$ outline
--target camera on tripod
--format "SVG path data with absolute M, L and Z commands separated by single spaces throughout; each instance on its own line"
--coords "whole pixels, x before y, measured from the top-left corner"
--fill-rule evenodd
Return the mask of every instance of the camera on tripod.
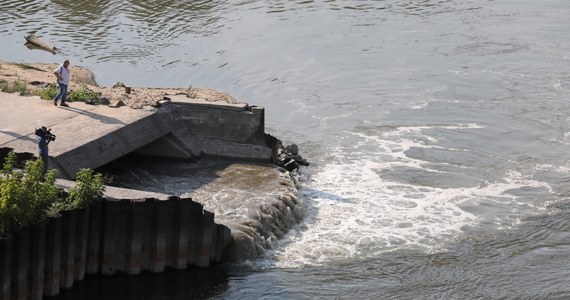
M 44 126 L 42 126 L 42 127 L 35 130 L 35 134 L 38 136 L 43 138 L 49 141 L 55 141 L 56 137 L 57 136 L 51 133 L 51 128 L 49 129 Z

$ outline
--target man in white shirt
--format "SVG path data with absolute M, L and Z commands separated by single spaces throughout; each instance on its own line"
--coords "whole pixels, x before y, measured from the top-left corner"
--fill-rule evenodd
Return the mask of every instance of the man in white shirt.
M 56 76 L 59 87 L 59 91 L 53 100 L 54 105 L 57 106 L 57 101 L 61 98 L 60 105 L 66 107 L 69 106 L 65 103 L 67 95 L 68 86 L 70 78 L 69 65 L 69 60 L 66 59 L 53 73 Z

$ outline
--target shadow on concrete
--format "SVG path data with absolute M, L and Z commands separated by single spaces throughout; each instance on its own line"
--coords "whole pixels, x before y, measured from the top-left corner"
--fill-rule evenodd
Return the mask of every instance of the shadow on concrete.
M 36 142 L 35 138 L 31 137 L 29 136 L 31 135 L 21 135 L 17 133 L 9 131 L 0 130 L 0 133 L 10 136 L 14 137 L 15 138 L 4 143 L 8 143 L 11 142 L 15 140 L 21 140 L 33 142 L 35 143 Z
M 72 107 L 59 107 L 62 109 L 68 110 L 76 113 L 84 115 L 93 119 L 101 121 L 102 123 L 111 124 L 120 124 L 125 125 L 125 123 L 118 119 L 111 117 L 91 112 L 91 111 L 84 110 Z

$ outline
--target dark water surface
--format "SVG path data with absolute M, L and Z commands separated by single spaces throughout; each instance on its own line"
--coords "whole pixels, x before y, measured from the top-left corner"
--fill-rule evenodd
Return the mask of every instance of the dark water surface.
M 17 62 L 59 62 L 66 58 L 93 71 L 100 85 L 109 86 L 118 80 L 132 86 L 169 87 L 205 87 L 227 92 L 239 100 L 266 107 L 266 130 L 288 143 L 295 142 L 313 165 L 303 170 L 305 180 L 301 192 L 307 217 L 262 258 L 239 266 L 222 266 L 195 278 L 192 271 L 170 272 L 161 275 L 122 279 L 126 283 L 111 287 L 105 278 L 85 282 L 62 297 L 81 298 L 87 293 L 98 299 L 111 299 L 107 291 L 115 291 L 120 299 L 260 299 L 570 299 L 570 229 L 569 225 L 570 137 L 570 2 L 566 0 L 469 0 L 407 1 L 395 0 L 255 1 L 90 1 L 0 0 L 0 59 Z M 63 51 L 63 56 L 25 48 L 23 36 L 34 32 Z M 141 185 L 175 188 L 168 174 Z

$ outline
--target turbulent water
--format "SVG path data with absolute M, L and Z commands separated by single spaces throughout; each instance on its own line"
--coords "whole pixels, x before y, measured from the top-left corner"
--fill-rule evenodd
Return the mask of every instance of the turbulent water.
M 312 165 L 302 169 L 304 182 L 300 192 L 305 204 L 305 219 L 260 259 L 244 265 L 219 267 L 202 273 L 178 272 L 113 280 L 95 278 L 61 297 L 176 299 L 204 298 L 227 299 L 448 299 L 570 299 L 570 116 L 570 2 L 566 0 L 452 0 L 194 1 L 78 1 L 0 1 L 0 59 L 18 62 L 59 62 L 66 58 L 93 71 L 99 84 L 107 87 L 117 80 L 132 86 L 169 87 L 205 87 L 227 92 L 239 100 L 266 107 L 266 131 L 289 143 L 295 142 Z M 62 50 L 63 55 L 25 49 L 23 35 L 34 33 Z M 171 186 L 166 175 L 160 185 Z

